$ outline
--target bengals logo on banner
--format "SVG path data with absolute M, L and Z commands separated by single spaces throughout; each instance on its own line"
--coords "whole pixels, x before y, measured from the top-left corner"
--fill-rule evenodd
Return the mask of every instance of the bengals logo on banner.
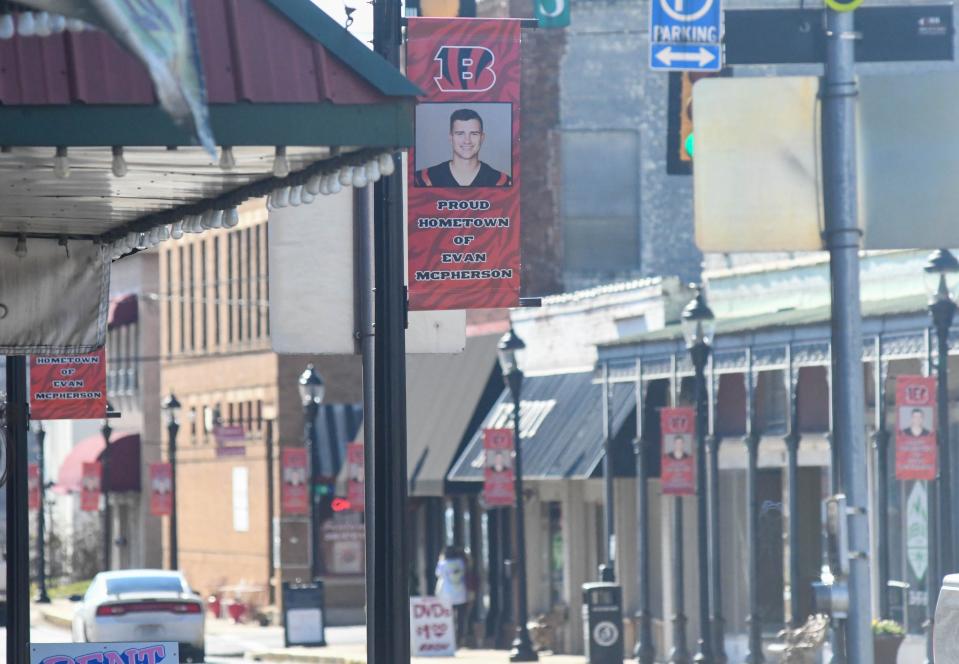
M 433 78 L 441 92 L 484 92 L 490 90 L 496 82 L 496 75 L 493 66 L 495 59 L 494 53 L 489 49 L 481 46 L 456 46 L 444 45 L 439 48 L 434 59 L 440 63 L 440 75 Z

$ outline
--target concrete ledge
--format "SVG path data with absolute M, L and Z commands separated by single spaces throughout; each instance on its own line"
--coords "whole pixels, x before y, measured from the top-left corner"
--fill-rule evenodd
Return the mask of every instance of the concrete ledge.
M 256 653 L 247 653 L 245 658 L 255 661 L 268 662 L 285 662 L 303 664 L 367 664 L 365 653 L 356 655 L 339 652 L 334 649 L 328 653 L 325 649 L 288 648 L 280 650 Z
M 47 605 L 36 605 L 36 610 L 39 615 L 41 620 L 53 626 L 70 629 L 72 628 L 72 621 L 74 610 L 72 604 L 68 604 L 64 605 L 56 601 Z

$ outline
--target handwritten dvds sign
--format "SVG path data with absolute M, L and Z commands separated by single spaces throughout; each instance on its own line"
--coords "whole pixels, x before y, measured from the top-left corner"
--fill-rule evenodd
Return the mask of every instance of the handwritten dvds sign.
M 30 664 L 179 664 L 179 653 L 178 644 L 173 642 L 140 642 L 126 643 L 32 643 L 30 647 Z
M 410 597 L 411 656 L 419 657 L 455 656 L 456 643 L 453 619 L 453 607 L 447 602 L 435 597 Z
M 30 373 L 30 415 L 32 420 L 75 419 L 103 419 L 107 409 L 105 353 L 102 349 L 93 353 L 64 356 L 31 356 Z
M 937 462 L 937 441 L 935 425 L 935 406 L 937 382 L 935 378 L 918 376 L 898 376 L 896 388 L 896 454 L 895 458 L 896 476 L 897 480 L 932 480 L 936 478 Z
M 509 19 L 461 19 L 409 18 L 408 29 L 407 76 L 426 93 L 415 110 L 415 143 L 409 154 L 408 225 L 409 308 L 417 310 L 517 307 L 520 289 L 520 107 L 521 70 L 520 21 Z
M 172 514 L 172 487 L 173 481 L 171 464 L 163 462 L 149 464 L 150 498 L 150 510 L 153 516 L 166 516 Z
M 513 467 L 513 429 L 485 429 L 483 433 L 483 445 L 485 457 L 483 499 L 487 507 L 509 507 L 514 505 L 515 492 L 514 485 L 515 479 Z
M 665 408 L 661 410 L 662 451 L 661 478 L 662 493 L 668 495 L 694 495 L 696 491 L 696 482 L 693 443 L 695 436 L 695 413 L 693 408 L 682 407 L 678 408 Z
M 102 467 L 99 462 L 84 462 L 82 466 L 80 503 L 81 502 L 81 511 L 97 511 L 99 508 L 99 502 L 101 493 Z

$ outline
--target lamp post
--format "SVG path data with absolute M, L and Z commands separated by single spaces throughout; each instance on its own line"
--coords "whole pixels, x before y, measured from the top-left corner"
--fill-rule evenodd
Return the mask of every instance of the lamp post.
M 524 376 L 517 363 L 516 352 L 525 348 L 525 344 L 512 328 L 503 336 L 497 346 L 499 361 L 505 383 L 509 390 L 513 400 L 515 495 L 516 509 L 515 516 L 516 520 L 515 531 L 517 559 L 518 607 L 516 634 L 511 646 L 510 661 L 517 662 L 530 662 L 538 660 L 538 656 L 532 646 L 527 626 L 528 609 L 527 600 L 526 557 L 523 489 L 522 454 L 520 436 L 521 387 Z
M 170 465 L 171 487 L 171 508 L 169 520 L 169 543 L 170 549 L 169 564 L 171 570 L 178 570 L 178 542 L 177 519 L 176 458 L 176 437 L 179 430 L 178 416 L 181 405 L 172 392 L 162 401 L 162 408 L 167 414 L 168 446 L 168 461 Z
M 38 423 L 36 433 L 38 445 L 38 470 L 39 492 L 40 498 L 37 517 L 37 583 L 38 587 L 35 602 L 40 603 L 50 603 L 46 582 L 45 535 L 45 470 L 44 466 L 45 460 L 44 444 L 45 440 L 45 432 L 42 423 Z
M 315 455 L 317 444 L 316 420 L 319 407 L 325 397 L 325 385 L 323 379 L 315 370 L 314 366 L 311 362 L 300 376 L 298 382 L 298 387 L 304 414 L 304 434 L 309 462 L 310 474 L 310 561 L 311 578 L 314 579 L 319 576 L 319 562 L 317 542 L 318 526 L 317 528 L 318 497 L 316 492 L 317 478 L 317 470 L 315 462 Z
M 103 541 L 103 570 L 108 572 L 111 568 L 112 531 L 112 519 L 108 485 L 110 454 L 110 442 L 113 430 L 109 423 L 109 419 L 105 417 L 100 430 L 105 442 L 105 446 L 101 456 L 101 490 L 104 505 L 103 514 L 103 527 L 102 531 Z M 107 414 L 112 410 L 108 403 Z
M 697 472 L 697 521 L 700 637 L 698 641 L 698 651 L 694 658 L 695 662 L 711 664 L 713 659 L 710 613 L 709 556 L 708 526 L 709 520 L 707 487 L 706 442 L 707 416 L 705 368 L 709 358 L 715 324 L 715 316 L 707 304 L 702 286 L 683 311 L 681 321 L 685 340 L 695 371 L 695 398 L 697 449 L 696 454 Z
M 951 477 L 952 473 L 949 424 L 950 420 L 948 385 L 948 347 L 949 331 L 956 313 L 957 306 L 953 298 L 959 279 L 959 262 L 951 252 L 945 249 L 939 249 L 931 254 L 924 269 L 926 285 L 930 295 L 929 310 L 937 337 L 937 429 L 939 460 L 938 466 L 940 562 L 940 569 L 951 570 L 955 568 L 955 553 Z

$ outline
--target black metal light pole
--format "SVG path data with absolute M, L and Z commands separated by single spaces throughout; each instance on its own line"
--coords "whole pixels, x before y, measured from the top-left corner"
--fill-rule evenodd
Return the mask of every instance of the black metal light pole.
M 719 384 L 715 369 L 715 357 L 712 357 L 709 366 L 709 435 L 707 439 L 709 459 L 709 505 L 710 573 L 710 606 L 713 640 L 714 661 L 718 664 L 725 664 L 728 660 L 725 650 L 725 623 L 722 611 L 722 593 L 721 536 L 719 511 L 720 507 L 719 482 L 719 456 L 722 438 L 716 431 L 716 415 Z
M 105 446 L 101 456 L 101 490 L 104 505 L 103 512 L 102 544 L 103 548 L 103 570 L 108 572 L 111 568 L 112 539 L 112 518 L 109 494 L 109 486 L 110 442 L 113 430 L 106 415 L 100 430 L 105 442 Z M 108 404 L 107 409 L 108 414 L 111 409 Z
M 45 545 L 45 448 L 45 432 L 42 423 L 38 423 L 36 434 L 38 446 L 38 462 L 39 502 L 37 518 L 37 541 L 36 545 L 37 565 L 37 595 L 35 599 L 36 603 L 50 603 L 47 587 Z
M 606 553 L 606 560 L 599 565 L 599 580 L 605 582 L 615 582 L 615 576 L 615 531 L 613 469 L 611 463 L 612 441 L 612 409 L 611 402 L 612 390 L 609 380 L 609 366 L 604 364 L 603 371 L 602 396 L 603 434 L 604 438 L 603 478 L 604 496 L 603 508 L 604 516 L 604 538 Z
M 934 636 L 935 614 L 941 582 L 941 574 L 939 538 L 939 486 L 938 469 L 936 478 L 926 482 L 927 492 L 927 536 L 928 558 L 926 577 L 927 607 L 927 617 L 924 626 L 926 633 L 926 655 L 925 664 L 934 664 Z M 926 355 L 924 369 L 924 373 L 926 377 L 932 376 L 932 347 L 930 331 L 926 329 L 925 338 L 925 347 Z
M 27 484 L 28 463 L 26 454 L 28 423 L 28 405 L 26 356 L 7 356 L 6 361 L 5 441 L 7 452 L 6 503 L 7 551 L 7 600 L 6 655 L 8 662 L 28 662 L 30 657 L 29 562 L 29 530 Z
M 706 440 L 707 418 L 707 392 L 705 370 L 709 358 L 715 324 L 715 317 L 705 300 L 704 290 L 700 287 L 696 295 L 685 308 L 682 314 L 682 326 L 685 339 L 695 371 L 695 397 L 697 449 L 696 453 L 697 475 L 697 542 L 699 586 L 699 606 L 700 636 L 698 642 L 698 651 L 694 657 L 695 662 L 712 664 L 713 660 L 710 612 L 709 551 L 708 527 L 709 515 L 707 488 Z
M 673 523 L 672 530 L 673 542 L 671 575 L 673 580 L 673 613 L 672 617 L 673 641 L 668 660 L 669 664 L 689 664 L 690 660 L 687 644 L 687 617 L 685 613 L 684 546 L 684 508 L 682 496 L 673 496 Z M 676 407 L 679 399 L 679 380 L 677 370 L 677 359 L 674 354 L 671 358 L 671 378 L 670 382 L 671 404 Z
M 177 499 L 176 478 L 177 474 L 176 463 L 176 439 L 179 428 L 178 415 L 181 405 L 172 392 L 162 401 L 162 409 L 167 412 L 168 448 L 168 461 L 170 465 L 171 485 L 171 510 L 169 520 L 169 544 L 170 548 L 169 565 L 171 570 L 178 570 L 178 539 L 177 516 Z
M 887 586 L 889 579 L 889 485 L 888 448 L 891 436 L 886 424 L 886 379 L 888 372 L 888 362 L 883 360 L 883 348 L 881 336 L 877 336 L 875 341 L 874 390 L 874 411 L 875 423 L 874 446 L 876 457 L 877 542 L 878 556 L 877 564 L 879 601 L 879 618 L 890 618 L 889 594 Z
M 646 455 L 650 443 L 644 434 L 643 374 L 641 361 L 637 359 L 635 392 L 636 410 L 636 437 L 634 441 L 634 451 L 636 459 L 638 506 L 638 536 L 637 541 L 638 559 L 639 611 L 637 615 L 639 626 L 633 654 L 639 664 L 654 664 L 656 655 L 652 632 L 651 591 L 652 580 L 650 566 L 648 474 Z
M 953 295 L 959 276 L 959 262 L 951 252 L 944 248 L 932 253 L 924 269 L 927 284 L 931 297 L 929 308 L 937 339 L 937 430 L 939 461 L 938 465 L 940 560 L 940 568 L 949 571 L 956 569 L 951 478 L 952 471 L 949 426 L 950 422 L 948 385 L 949 333 L 957 308 Z
M 755 399 L 756 392 L 754 366 L 751 349 L 747 349 L 747 365 L 745 377 L 746 387 L 746 435 L 745 440 L 748 454 L 747 477 L 747 508 L 748 512 L 747 525 L 748 557 L 747 571 L 749 614 L 747 618 L 748 628 L 748 653 L 746 659 L 747 664 L 759 664 L 765 661 L 762 646 L 762 621 L 759 610 L 759 557 L 760 553 L 759 540 L 759 518 L 760 510 L 758 490 L 758 455 L 761 437 L 758 428 Z
M 316 422 L 319 407 L 325 397 L 325 385 L 321 377 L 315 370 L 314 366 L 311 362 L 299 377 L 298 387 L 303 407 L 304 419 L 304 435 L 309 462 L 310 474 L 309 488 L 310 494 L 310 559 L 311 579 L 316 579 L 319 575 L 319 561 L 317 541 L 318 535 L 318 504 L 319 496 L 316 490 L 317 482 L 317 469 L 315 461 L 316 450 L 318 443 L 317 439 Z
M 532 645 L 527 626 L 528 612 L 527 595 L 526 558 L 523 483 L 521 437 L 521 392 L 524 375 L 518 366 L 516 352 L 525 348 L 525 344 L 515 333 L 512 328 L 503 336 L 497 347 L 500 365 L 504 379 L 513 399 L 514 453 L 516 520 L 515 531 L 517 559 L 517 575 L 518 611 L 515 637 L 511 645 L 510 662 L 530 662 L 538 660 L 538 656 Z
M 790 613 L 789 626 L 797 630 L 805 621 L 805 616 L 800 616 L 799 589 L 801 585 L 798 544 L 800 535 L 799 523 L 798 458 L 801 436 L 799 431 L 798 388 L 798 373 L 793 363 L 792 346 L 786 346 L 786 368 L 784 372 L 787 406 L 789 414 L 787 421 L 787 433 L 784 439 L 787 451 L 788 512 L 789 516 L 788 530 L 789 557 L 788 562 L 790 594 Z

